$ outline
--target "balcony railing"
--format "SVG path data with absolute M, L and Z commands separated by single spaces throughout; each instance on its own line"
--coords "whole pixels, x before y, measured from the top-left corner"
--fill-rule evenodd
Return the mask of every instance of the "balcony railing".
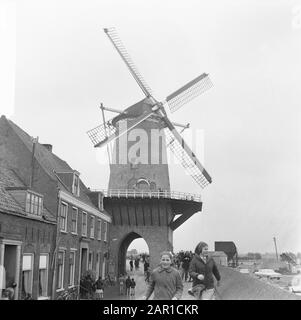
M 197 202 L 201 202 L 201 196 L 198 194 L 194 194 L 182 192 L 164 190 L 158 191 L 133 190 L 131 189 L 110 189 L 108 190 L 97 190 L 102 192 L 103 193 L 105 197 L 130 198 L 152 198 L 163 199 L 161 198 L 169 199 L 184 200 Z

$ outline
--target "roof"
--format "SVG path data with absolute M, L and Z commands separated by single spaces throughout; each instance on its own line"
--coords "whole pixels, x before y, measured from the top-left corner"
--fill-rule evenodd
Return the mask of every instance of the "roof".
M 78 171 L 71 168 L 68 163 L 60 158 L 51 151 L 50 151 L 44 146 L 37 141 L 35 149 L 35 158 L 48 175 L 54 180 L 58 183 L 58 187 L 62 190 L 66 191 L 72 195 L 71 187 L 66 184 L 59 173 L 62 172 L 68 172 L 73 173 Z M 32 137 L 18 126 L 12 121 L 7 119 L 3 116 L 2 116 L 28 149 L 31 153 L 33 148 L 33 137 Z M 80 179 L 80 194 L 78 198 L 85 203 L 99 210 L 92 202 L 88 195 L 90 191 Z M 109 215 L 106 211 L 105 213 Z
M 26 215 L 25 211 L 24 210 L 16 201 L 5 188 L 19 185 L 17 186 L 25 186 L 12 175 L 12 172 L 8 172 L 11 171 L 5 168 L 1 167 L 0 168 L 0 177 L 1 175 L 0 184 L 0 210 L 6 212 L 14 212 L 19 214 Z
M 5 167 L 1 165 L 0 168 L 0 177 L 1 175 L 0 184 L 0 211 L 5 213 L 9 213 L 16 214 L 28 217 L 28 215 L 25 210 L 25 203 L 23 204 L 19 203 L 14 197 L 6 188 L 9 187 L 25 187 L 24 183 L 20 180 L 13 170 Z M 43 216 L 46 220 L 54 222 L 55 220 L 52 214 L 44 207 L 43 210 Z
M 209 254 L 212 256 L 223 256 L 227 257 L 226 253 L 222 251 L 208 251 L 208 255 Z

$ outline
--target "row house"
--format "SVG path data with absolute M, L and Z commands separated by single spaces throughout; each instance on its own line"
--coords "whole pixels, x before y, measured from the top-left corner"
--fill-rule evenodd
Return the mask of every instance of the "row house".
M 48 218 L 43 217 L 42 223 L 47 224 L 51 230 L 51 237 L 49 254 L 47 262 L 47 274 L 49 282 L 47 296 L 53 299 L 64 290 L 79 286 L 81 276 L 90 270 L 97 276 L 105 277 L 108 272 L 108 265 L 109 237 L 111 218 L 109 214 L 104 210 L 102 192 L 91 192 L 84 184 L 80 178 L 80 173 L 69 166 L 67 162 L 61 159 L 52 152 L 52 146 L 48 144 L 41 144 L 11 121 L 2 116 L 0 120 L 0 166 L 5 168 L 6 172 L 13 172 L 22 183 L 23 191 L 33 195 L 32 198 L 19 196 L 17 188 L 21 188 L 17 183 L 13 186 L 5 186 L 3 190 L 7 193 L 26 209 L 28 201 L 32 201 L 35 205 L 33 211 L 37 212 L 38 208 L 47 214 Z M 39 254 L 33 247 L 31 259 L 20 252 L 20 264 L 25 267 L 30 263 L 38 266 Z M 38 294 L 33 288 L 32 293 L 33 298 L 39 298 Z M 38 271 L 33 269 L 33 278 L 37 277 Z M 37 228 L 39 235 L 44 227 L 41 226 Z M 45 258 L 41 258 L 41 265 L 45 265 Z M 6 236 L 14 234 L 13 228 Z M 4 218 L 6 224 L 13 223 Z M 20 282 L 19 288 L 23 284 L 22 278 Z
M 79 179 L 79 174 L 76 170 L 75 172 L 57 172 L 58 179 L 65 185 L 71 187 L 72 193 L 65 190 L 60 190 L 58 195 L 59 203 L 58 229 L 57 248 L 57 263 L 56 286 L 55 291 L 59 292 L 68 288 L 79 285 L 81 276 L 88 271 L 93 271 L 95 278 L 101 277 L 105 278 L 108 271 L 107 260 L 109 223 L 111 222 L 110 218 L 103 208 L 103 201 L 101 192 L 91 192 L 87 190 L 83 192 L 84 187 Z
M 51 295 L 51 284 L 50 264 L 53 257 L 53 251 L 55 238 L 56 222 L 55 218 L 43 205 L 43 196 L 27 187 L 21 181 L 12 170 L 8 169 L 0 164 L 0 289 L 4 289 L 14 283 L 18 284 L 15 290 L 15 299 L 23 299 L 30 296 L 36 299 L 48 299 Z M 0 298 L 1 298 L 3 290 L 0 290 Z

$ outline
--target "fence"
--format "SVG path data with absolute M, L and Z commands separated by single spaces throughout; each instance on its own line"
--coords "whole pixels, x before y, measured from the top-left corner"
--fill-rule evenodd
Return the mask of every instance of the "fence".
M 138 190 L 126 189 L 111 189 L 107 190 L 92 190 L 95 191 L 101 191 L 104 195 L 105 197 L 130 198 L 148 198 L 169 199 L 184 200 L 197 202 L 201 202 L 201 196 L 198 194 L 196 194 L 181 192 L 165 190 L 151 191 Z

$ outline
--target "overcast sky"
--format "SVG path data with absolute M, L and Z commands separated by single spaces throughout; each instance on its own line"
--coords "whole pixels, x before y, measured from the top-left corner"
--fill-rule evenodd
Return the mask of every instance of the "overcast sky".
M 98 162 L 103 153 L 94 149 L 85 132 L 101 123 L 100 103 L 113 108 L 123 109 L 142 99 L 143 95 L 103 31 L 104 27 L 115 27 L 137 66 L 158 99 L 162 99 L 187 82 L 204 72 L 210 73 L 214 87 L 172 115 L 172 120 L 183 123 L 190 122 L 192 129 L 204 129 L 204 164 L 214 182 L 202 191 L 179 167 L 170 167 L 170 177 L 173 190 L 201 193 L 203 198 L 203 212 L 196 214 L 174 233 L 174 249 L 193 249 L 199 240 L 207 241 L 212 251 L 214 241 L 229 240 L 236 242 L 239 252 L 274 252 L 273 237 L 277 237 L 278 251 L 301 251 L 300 170 L 301 36 L 301 1 L 271 0 L 170 1 L 90 0 L 44 0 L 8 1 L 0 0 L 0 44 L 1 90 L 0 101 L 1 111 L 32 136 L 39 136 L 39 142 L 53 144 L 53 151 L 81 173 L 81 177 L 88 187 L 99 189 L 107 188 L 109 174 L 108 167 Z

